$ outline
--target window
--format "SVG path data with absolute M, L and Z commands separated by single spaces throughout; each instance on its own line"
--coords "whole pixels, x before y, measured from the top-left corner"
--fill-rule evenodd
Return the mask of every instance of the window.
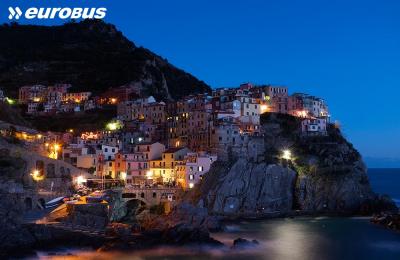
M 192 174 L 189 175 L 189 180 L 193 180 L 194 179 L 194 175 Z
M 203 170 L 203 166 L 199 166 L 198 169 L 199 172 L 202 172 Z

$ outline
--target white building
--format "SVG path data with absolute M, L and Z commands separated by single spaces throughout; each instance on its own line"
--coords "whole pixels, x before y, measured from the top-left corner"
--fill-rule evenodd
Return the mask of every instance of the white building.
M 0 101 L 4 101 L 5 99 L 4 93 L 0 88 Z
M 311 119 L 306 119 L 302 121 L 302 133 L 305 135 L 327 135 L 327 122 L 326 118 L 309 118 Z
M 118 153 L 119 150 L 118 147 L 114 146 L 102 145 L 102 154 L 104 155 L 104 159 L 107 160 L 114 160 L 115 158 L 115 154 Z
M 299 110 L 304 110 L 307 114 L 308 116 L 315 117 L 322 117 L 329 118 L 329 114 L 328 107 L 324 99 L 308 95 L 308 94 L 299 93 L 295 93 L 294 95 L 293 93 L 293 97 L 298 98 L 301 100 L 301 104 L 302 108 Z
M 195 184 L 197 184 L 203 177 L 203 175 L 209 171 L 212 164 L 217 160 L 217 156 L 215 155 L 204 154 L 194 153 L 190 153 L 186 156 L 185 173 L 185 184 L 188 185 L 183 188 L 193 188 Z
M 38 110 L 40 103 L 34 102 L 29 102 L 28 105 L 27 114 L 35 114 L 39 111 Z

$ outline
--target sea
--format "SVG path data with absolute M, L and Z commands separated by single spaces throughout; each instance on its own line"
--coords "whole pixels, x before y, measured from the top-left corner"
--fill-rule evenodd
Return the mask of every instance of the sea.
M 226 244 L 226 248 L 198 247 L 167 247 L 163 246 L 153 249 L 126 253 L 118 252 L 111 253 L 97 252 L 87 249 L 61 248 L 51 251 L 38 251 L 36 256 L 30 259 L 161 259 L 263 259 L 284 260 L 288 259 L 299 260 L 356 260 L 361 259 L 400 260 L 400 232 L 389 230 L 377 225 L 370 223 L 368 217 L 300 217 L 296 218 L 287 218 L 251 221 L 243 221 L 232 224 L 228 224 L 224 232 L 214 233 L 213 237 Z M 375 192 L 390 195 L 400 207 L 400 169 L 370 169 L 368 173 L 371 184 Z M 232 241 L 239 237 L 251 240 L 255 239 L 260 243 L 257 247 L 240 250 L 231 249 Z

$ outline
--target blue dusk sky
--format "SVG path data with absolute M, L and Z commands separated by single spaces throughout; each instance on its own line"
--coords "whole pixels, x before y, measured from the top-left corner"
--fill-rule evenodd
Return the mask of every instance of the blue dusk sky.
M 344 134 L 364 156 L 369 166 L 385 166 L 400 167 L 400 10 L 400 1 L 376 0 L 348 0 L 278 1 L 256 0 L 238 1 L 232 0 L 216 1 L 162 0 L 156 1 L 86 0 L 2 0 L 0 4 L 0 22 L 8 22 L 8 6 L 35 7 L 86 7 L 103 6 L 109 9 L 105 21 L 115 24 L 120 31 L 137 45 L 145 47 L 166 58 L 172 63 L 201 79 L 213 87 L 236 86 L 246 81 L 258 84 L 267 83 L 288 86 L 290 92 L 306 92 L 326 99 L 333 119 L 341 122 Z M 48 20 L 36 21 L 19 20 L 20 24 L 41 24 L 46 25 L 63 24 L 62 20 Z

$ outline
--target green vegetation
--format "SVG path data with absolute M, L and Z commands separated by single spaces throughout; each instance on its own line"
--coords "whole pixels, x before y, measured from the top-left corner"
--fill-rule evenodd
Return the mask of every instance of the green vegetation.
M 333 172 L 338 173 L 345 173 L 349 171 L 355 162 L 360 160 L 361 156 L 351 143 L 347 142 L 338 128 L 333 124 L 328 124 L 327 127 L 328 136 L 302 136 L 300 129 L 301 120 L 292 116 L 284 114 L 266 113 L 261 116 L 261 121 L 265 131 L 265 140 L 266 146 L 265 161 L 268 163 L 281 163 L 285 164 L 289 163 L 289 166 L 295 169 L 299 174 L 308 175 L 316 173 L 329 173 Z M 289 149 L 293 157 L 290 162 L 286 162 L 280 158 L 284 149 Z
M 59 114 L 52 116 L 40 116 L 27 118 L 28 121 L 37 129 L 41 131 L 52 131 L 65 132 L 70 129 L 74 129 L 75 132 L 90 131 L 95 131 L 100 129 L 104 129 L 107 124 L 112 118 L 116 116 L 116 112 L 115 107 L 108 107 L 104 109 L 100 109 L 84 112 L 63 114 Z
M 24 126 L 30 126 L 29 122 L 28 122 L 22 117 L 21 112 L 22 108 L 18 106 L 14 105 L 9 105 L 8 103 L 2 102 L 0 100 L 0 120 L 3 121 L 13 124 Z
M 19 181 L 17 182 L 22 182 L 25 166 L 26 168 L 26 162 L 22 159 L 19 157 L 15 155 L 10 155 L 8 151 L 4 149 L 0 149 L 0 179 L 5 179 L 3 180 L 12 179 Z

